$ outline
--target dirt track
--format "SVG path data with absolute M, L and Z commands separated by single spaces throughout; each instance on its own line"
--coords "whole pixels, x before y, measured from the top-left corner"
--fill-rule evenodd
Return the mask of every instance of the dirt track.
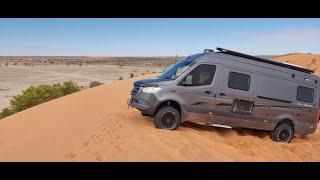
M 320 130 L 304 139 L 294 138 L 291 144 L 278 143 L 271 141 L 267 133 L 250 130 L 233 130 L 201 126 L 190 124 L 185 124 L 176 131 L 161 130 L 155 128 L 151 118 L 141 116 L 137 110 L 127 108 L 126 102 L 134 80 L 149 77 L 145 76 L 120 81 L 90 89 L 48 102 L 19 113 L 7 118 L 0 120 L 0 161 L 320 161 Z

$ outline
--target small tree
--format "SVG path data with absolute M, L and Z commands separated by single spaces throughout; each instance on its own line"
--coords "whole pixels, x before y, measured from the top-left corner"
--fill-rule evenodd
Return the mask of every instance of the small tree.
M 134 76 L 134 74 L 132 72 L 130 75 L 130 78 L 133 78 Z

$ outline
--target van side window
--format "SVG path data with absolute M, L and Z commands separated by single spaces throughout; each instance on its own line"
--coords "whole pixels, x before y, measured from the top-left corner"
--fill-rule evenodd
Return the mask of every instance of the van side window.
M 179 85 L 186 86 L 200 86 L 209 85 L 211 84 L 215 73 L 216 67 L 215 65 L 201 64 L 190 72 Z M 191 80 L 189 84 L 184 83 L 188 77 L 188 76 L 191 77 Z
M 297 95 L 296 99 L 299 101 L 310 103 L 313 103 L 314 95 L 314 89 L 302 86 L 298 86 L 297 89 Z
M 250 87 L 250 75 L 235 72 L 231 72 L 229 73 L 228 84 L 228 88 L 241 90 L 248 91 Z

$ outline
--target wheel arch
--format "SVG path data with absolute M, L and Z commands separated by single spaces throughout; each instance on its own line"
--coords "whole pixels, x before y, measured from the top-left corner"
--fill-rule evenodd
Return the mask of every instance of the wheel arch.
M 285 119 L 281 119 L 276 125 L 274 129 L 276 129 L 280 124 L 285 123 L 291 126 L 295 132 L 295 125 L 294 121 L 288 118 L 283 118 Z
M 176 108 L 182 117 L 182 108 L 180 104 L 181 103 L 179 103 L 175 100 L 171 99 L 167 99 L 161 102 L 157 105 L 153 114 L 156 114 L 162 107 L 169 106 Z

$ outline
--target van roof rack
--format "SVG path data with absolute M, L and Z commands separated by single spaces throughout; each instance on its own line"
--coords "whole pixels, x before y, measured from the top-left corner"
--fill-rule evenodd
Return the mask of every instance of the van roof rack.
M 279 66 L 284 67 L 295 70 L 307 73 L 309 74 L 314 73 L 314 71 L 309 69 L 307 69 L 300 67 L 288 64 L 278 62 L 253 56 L 241 53 L 218 47 L 216 49 L 221 52 L 218 52 L 231 55 L 246 58 L 254 60 L 271 64 Z

